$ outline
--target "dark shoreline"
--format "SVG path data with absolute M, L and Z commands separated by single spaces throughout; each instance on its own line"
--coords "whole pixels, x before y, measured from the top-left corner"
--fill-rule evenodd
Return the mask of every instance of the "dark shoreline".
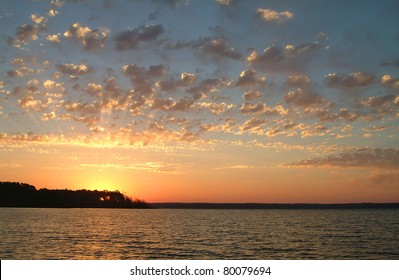
M 399 203 L 354 203 L 332 204 L 296 203 L 291 204 L 289 203 L 149 203 L 150 207 L 154 209 L 239 209 L 306 209 L 399 209 Z
M 118 191 L 78 190 L 61 190 L 37 189 L 33 186 L 28 184 L 16 182 L 0 182 L 0 207 L 47 208 L 98 208 L 141 209 L 242 209 L 399 209 L 399 202 L 393 203 L 345 203 L 339 204 L 295 203 L 198 203 L 171 202 L 155 203 L 148 203 L 144 201 L 130 198 Z

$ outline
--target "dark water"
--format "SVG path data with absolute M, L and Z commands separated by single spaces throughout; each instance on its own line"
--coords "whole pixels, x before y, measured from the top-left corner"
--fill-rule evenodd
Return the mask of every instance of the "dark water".
M 110 209 L 36 209 L 0 208 L 0 259 L 399 259 L 399 210 L 178 210 L 164 209 L 160 210 Z

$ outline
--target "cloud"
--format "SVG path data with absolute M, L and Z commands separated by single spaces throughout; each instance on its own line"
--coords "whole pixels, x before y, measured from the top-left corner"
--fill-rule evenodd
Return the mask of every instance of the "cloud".
M 62 7 L 64 3 L 59 0 L 51 0 L 49 9 L 48 16 L 53 17 L 55 16 L 59 13 L 58 9 Z
M 32 14 L 30 18 L 31 18 L 31 20 L 37 24 L 39 24 L 45 21 L 47 19 L 43 16 L 39 16 L 36 14 Z
M 58 83 L 54 81 L 50 80 L 45 80 L 43 83 L 44 88 L 48 90 L 52 90 L 59 89 L 63 90 L 65 89 L 61 86 L 63 85 L 62 83 Z
M 233 5 L 234 1 L 235 0 L 216 0 L 216 3 L 222 6 L 229 6 Z
M 309 86 L 310 82 L 311 82 L 310 78 L 306 75 L 298 74 L 292 74 L 294 75 L 289 75 L 286 80 L 286 84 L 289 86 L 294 87 L 300 87 L 300 88 Z
M 41 112 L 46 109 L 48 105 L 52 102 L 51 98 L 48 98 L 44 100 L 40 100 L 31 95 L 26 95 L 21 98 L 18 101 L 19 106 L 25 110 L 26 111 L 34 111 Z
M 207 102 L 203 102 L 196 104 L 201 108 L 205 108 L 209 109 L 211 113 L 218 115 L 220 115 L 227 112 L 236 107 L 236 105 L 232 104 L 221 103 Z
M 337 113 L 333 113 L 331 112 L 327 109 L 320 107 L 307 107 L 309 108 L 305 108 L 305 113 L 310 115 L 313 117 L 317 118 L 321 121 L 326 122 L 334 122 L 340 120 L 348 121 L 351 122 L 357 120 L 362 114 L 358 112 L 350 111 L 349 109 L 345 108 L 340 108 L 338 112 Z
M 102 91 L 102 85 L 93 83 L 89 83 L 85 89 L 83 90 L 93 96 L 99 96 Z
M 288 114 L 288 112 L 283 106 L 279 105 L 277 105 L 273 108 L 266 105 L 265 103 L 259 102 L 257 104 L 253 104 L 246 102 L 241 106 L 240 111 L 243 114 L 255 114 L 276 115 L 284 115 Z
M 30 25 L 32 24 L 24 24 L 19 26 L 18 25 L 15 37 L 15 43 L 18 44 L 25 43 L 29 41 L 33 40 L 33 41 L 38 39 L 38 36 L 37 36 L 39 29 L 37 25 L 36 24 Z
M 156 40 L 158 36 L 164 32 L 163 26 L 159 24 L 150 24 L 148 25 L 144 25 L 137 28 L 131 29 L 120 33 L 115 36 L 116 45 L 115 46 L 116 50 L 121 51 L 132 49 L 136 49 L 140 43 L 150 41 Z
M 335 73 L 329 74 L 325 76 L 325 82 L 327 86 L 332 87 L 344 88 L 348 89 L 353 88 L 357 88 L 367 86 L 373 83 L 376 79 L 375 75 L 369 73 L 361 72 L 357 72 L 355 73 L 345 74 L 339 73 Z
M 181 74 L 181 78 L 178 82 L 177 80 L 177 85 L 180 86 L 186 87 L 195 82 L 197 78 L 195 74 L 184 72 L 182 73 Z
M 301 133 L 301 138 L 312 137 L 317 137 L 324 136 L 328 133 L 331 132 L 326 126 L 319 124 L 313 124 L 310 126 L 302 125 L 298 125 L 298 128 L 302 130 Z
M 186 111 L 193 105 L 195 100 L 185 98 L 181 98 L 176 101 L 174 101 L 171 99 L 166 99 L 156 98 L 152 101 L 151 108 L 152 109 L 157 109 L 165 111 Z
M 268 23 L 271 22 L 279 22 L 279 23 L 287 21 L 293 18 L 294 16 L 294 14 L 288 11 L 280 12 L 274 11 L 276 10 L 258 8 L 256 12 L 263 20 L 264 21 Z
M 248 91 L 246 91 L 242 97 L 246 100 L 254 100 L 260 98 L 262 95 L 260 91 L 252 90 Z
M 184 48 L 190 48 L 198 50 L 201 53 L 205 55 L 210 55 L 216 58 L 227 58 L 235 60 L 240 60 L 242 57 L 241 53 L 234 48 L 230 47 L 228 43 L 224 37 L 207 37 L 203 38 L 199 38 L 198 40 L 186 42 L 168 42 L 165 47 L 170 50 L 178 50 Z
M 241 133 L 243 132 L 247 132 L 254 133 L 259 135 L 263 135 L 263 128 L 267 123 L 267 121 L 263 119 L 260 119 L 256 117 L 252 117 L 252 118 L 246 121 L 245 122 L 240 128 Z
M 41 120 L 46 121 L 51 120 L 56 118 L 56 115 L 54 111 L 53 111 L 49 113 L 45 113 L 41 116 Z
M 150 172 L 161 173 L 167 173 L 178 174 L 185 170 L 191 168 L 191 164 L 181 164 L 169 162 L 144 162 L 140 163 L 131 163 L 127 164 L 107 163 L 103 164 L 91 163 L 87 163 L 79 164 L 79 167 L 88 168 L 86 167 L 93 168 L 97 168 L 101 170 L 104 169 L 129 170 L 141 170 Z
M 399 78 L 393 78 L 389 75 L 383 75 L 380 80 L 380 83 L 384 86 L 394 89 L 399 89 Z
M 84 64 L 76 65 L 78 64 L 56 64 L 55 66 L 57 70 L 64 74 L 69 74 L 67 75 L 75 76 L 84 75 L 89 73 L 93 71 L 94 70 Z
M 143 143 L 143 145 L 147 145 L 151 142 L 177 142 L 175 141 L 184 142 L 188 142 L 190 143 L 198 140 L 198 135 L 191 132 L 184 128 L 178 131 L 174 131 L 166 128 L 161 124 L 153 120 L 144 130 L 144 132 L 133 133 L 131 136 L 131 142 L 139 141 Z
M 330 167 L 353 168 L 370 168 L 393 169 L 397 169 L 399 166 L 399 149 L 391 148 L 377 148 L 364 147 L 360 148 L 356 148 L 350 149 L 339 154 L 334 154 L 322 157 L 299 161 L 282 165 L 286 167 Z
M 240 74 L 240 76 L 235 85 L 241 87 L 241 86 L 248 87 L 252 87 L 261 86 L 265 85 L 266 79 L 265 77 L 258 77 L 257 72 L 253 69 L 244 69 Z
M 300 106 L 307 106 L 315 104 L 319 104 L 323 103 L 323 98 L 317 93 L 312 92 L 308 90 L 304 90 L 299 88 L 300 89 L 298 89 L 294 91 L 290 91 L 283 96 L 284 100 L 287 104 L 292 104 Z
M 387 105 L 391 102 L 394 101 L 396 96 L 392 95 L 385 95 L 383 96 L 374 96 L 365 98 L 360 102 L 362 106 L 375 108 Z
M 20 69 L 16 70 L 11 70 L 7 71 L 7 77 L 12 78 L 19 77 L 23 77 L 25 75 L 25 71 L 21 71 Z
M 254 50 L 247 58 L 247 62 L 252 66 L 268 72 L 273 71 L 283 70 L 290 71 L 296 71 L 304 68 L 307 61 L 308 56 L 320 47 L 320 45 L 317 41 L 312 43 L 309 43 L 298 46 L 288 45 L 284 46 L 273 45 L 264 49 L 263 53 L 259 53 Z
M 49 35 L 45 38 L 50 42 L 55 43 L 60 43 L 60 39 L 58 34 L 52 34 L 54 35 Z
M 94 127 L 96 124 L 100 119 L 99 117 L 93 116 L 76 116 L 72 118 L 74 121 L 79 122 L 86 124 L 87 127 L 90 128 Z
M 253 169 L 258 167 L 250 165 L 237 164 L 235 165 L 229 165 L 213 168 L 216 170 L 233 169 Z
M 68 39 L 73 40 L 81 44 L 84 50 L 89 50 L 102 48 L 105 46 L 105 42 L 107 38 L 108 31 L 104 30 L 97 30 L 99 29 L 92 30 L 88 27 L 82 26 L 78 23 L 73 23 L 68 30 L 64 33 L 64 37 Z
M 172 81 L 158 81 L 156 84 L 157 87 L 162 91 L 172 91 L 176 90 L 177 87 L 176 86 L 174 82 Z
M 138 81 L 142 79 L 150 79 L 154 78 L 161 77 L 167 74 L 169 68 L 168 66 L 163 64 L 157 65 L 152 65 L 147 68 L 149 69 L 143 68 L 145 67 L 140 67 L 135 64 L 128 64 L 130 65 L 126 65 L 122 66 L 122 74 L 129 78 L 133 81 Z
M 164 80 L 156 82 L 156 86 L 162 91 L 173 91 L 177 90 L 178 87 L 186 87 L 192 84 L 196 79 L 197 78 L 195 74 L 187 73 L 188 72 L 184 72 L 180 74 L 180 79 L 176 79 Z
M 237 60 L 241 59 L 241 54 L 234 49 L 235 48 L 230 47 L 224 38 L 209 38 L 205 40 L 198 46 L 198 49 L 203 53 L 205 53 L 213 55 L 219 57 L 229 58 L 235 60 Z
M 231 118 L 226 118 L 224 121 L 224 123 L 218 124 L 209 123 L 207 124 L 202 124 L 201 123 L 199 132 L 216 132 L 233 133 L 233 130 L 236 126 L 235 120 Z
M 155 92 L 153 85 L 152 79 L 162 77 L 166 75 L 169 69 L 168 65 L 152 65 L 147 68 L 149 69 L 143 68 L 145 67 L 140 67 L 135 64 L 123 65 L 121 71 L 124 76 L 129 77 L 131 81 L 134 86 L 134 92 L 133 92 L 136 97 L 135 99 L 139 102 L 140 106 L 144 101 L 144 96 L 148 97 Z M 142 95 L 141 97 L 136 94 Z
M 36 79 L 32 79 L 27 82 L 25 87 L 21 88 L 20 87 L 16 88 L 17 92 L 13 94 L 18 94 L 23 93 L 22 97 L 18 99 L 18 105 L 26 111 L 31 111 L 42 112 L 49 107 L 50 104 L 54 103 L 53 97 L 49 97 L 49 93 L 45 94 L 40 91 L 41 83 Z M 62 87 L 59 89 L 63 90 Z
M 45 142 L 49 141 L 50 137 L 47 135 L 37 135 L 31 132 L 27 133 L 19 133 L 7 136 L 9 137 L 7 138 L 14 141 L 29 142 Z
M 211 79 L 207 79 L 203 80 L 197 85 L 186 89 L 186 92 L 193 94 L 197 97 L 196 98 L 200 99 L 204 96 L 205 96 L 210 93 L 214 93 L 218 91 L 220 87 L 226 86 L 231 84 L 231 81 L 225 79 L 219 78 L 209 78 Z

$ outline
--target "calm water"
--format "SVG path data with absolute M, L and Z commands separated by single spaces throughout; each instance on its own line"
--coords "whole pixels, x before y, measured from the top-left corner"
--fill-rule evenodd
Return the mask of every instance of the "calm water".
M 399 259 L 399 210 L 178 210 L 164 209 L 160 210 L 110 209 L 36 209 L 0 208 L 0 259 Z

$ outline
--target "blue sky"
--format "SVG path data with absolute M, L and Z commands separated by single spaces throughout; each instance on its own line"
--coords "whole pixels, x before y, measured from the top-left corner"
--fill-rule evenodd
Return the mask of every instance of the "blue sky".
M 174 197 L 155 193 L 176 195 L 178 200 L 199 200 L 219 201 L 228 192 L 230 201 L 327 201 L 330 194 L 330 201 L 399 200 L 397 186 L 399 97 L 399 22 L 397 1 L 181 1 L 177 0 L 161 1 L 54 1 L 2 1 L 0 15 L 0 140 L 3 148 L 0 152 L 0 174 L 3 179 L 27 181 L 48 187 L 103 187 L 111 185 L 150 200 L 170 200 Z M 307 190 L 319 189 L 314 196 L 298 195 L 299 191 L 285 187 L 296 182 Z M 53 173 L 55 178 L 45 180 L 27 170 L 33 170 Z M 336 186 L 320 190 L 317 186 L 326 181 L 336 182 Z M 66 180 L 67 175 L 79 178 L 91 175 L 95 180 Z M 203 183 L 213 190 L 199 186 L 198 175 L 208 179 Z M 136 178 L 133 188 L 129 182 L 131 177 Z M 41 167 L 34 164 L 35 160 L 42 161 Z M 239 176 L 235 183 L 229 179 Z

